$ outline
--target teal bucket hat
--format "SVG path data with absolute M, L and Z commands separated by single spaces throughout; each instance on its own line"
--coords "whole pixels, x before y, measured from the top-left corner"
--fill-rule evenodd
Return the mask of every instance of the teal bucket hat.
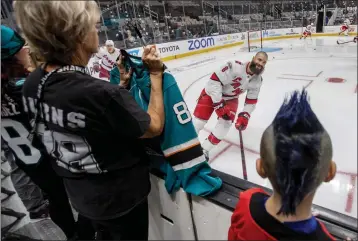
M 20 51 L 25 44 L 25 40 L 15 31 L 7 26 L 1 25 L 1 60 L 7 59 L 13 56 Z

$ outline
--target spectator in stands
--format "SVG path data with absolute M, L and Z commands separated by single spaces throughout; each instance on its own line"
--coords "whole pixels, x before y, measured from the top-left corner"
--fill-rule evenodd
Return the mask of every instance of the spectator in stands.
M 160 135 L 164 127 L 164 110 L 162 85 L 163 65 L 155 48 L 144 48 L 142 59 L 149 69 L 151 82 L 151 94 L 147 113 L 140 107 L 126 89 L 113 85 L 108 82 L 90 76 L 86 67 L 92 54 L 98 51 L 98 24 L 100 20 L 100 11 L 95 1 L 43 1 L 22 0 L 14 2 L 15 16 L 31 48 L 43 57 L 45 64 L 38 68 L 27 77 L 23 88 L 24 102 L 34 127 L 32 135 L 42 135 L 50 155 L 57 161 L 52 164 L 59 175 L 63 176 L 66 189 L 73 207 L 82 215 L 90 219 L 98 233 L 103 234 L 97 239 L 132 240 L 148 240 L 148 206 L 147 197 L 150 191 L 149 168 L 149 159 L 146 153 L 141 139 L 154 137 Z
M 21 160 L 19 158 L 15 158 L 11 148 L 7 145 L 5 139 L 2 137 L 2 151 L 4 152 L 6 160 L 8 161 L 11 167 L 11 179 L 17 193 L 29 214 L 30 219 L 44 218 L 48 217 L 49 210 L 48 205 L 48 201 L 46 200 L 42 191 L 21 168 L 19 168 L 16 163 Z M 2 75 L 2 94 L 10 95 L 7 90 L 7 87 L 13 85 L 8 80 L 13 78 L 16 74 L 14 67 L 16 67 L 15 63 L 19 61 L 19 66 L 20 70 L 18 75 L 24 75 L 24 76 L 33 71 L 34 65 L 30 59 L 29 50 L 28 46 L 23 45 L 25 43 L 21 37 L 14 30 L 2 25 L 1 30 Z M 6 54 L 9 46 L 18 44 L 19 52 L 14 56 Z M 15 39 L 14 35 L 19 37 L 20 41 L 16 42 L 17 41 L 12 42 L 11 38 Z M 2 117 L 6 120 L 6 111 L 2 111 Z M 4 101 L 5 105 L 3 107 L 5 110 L 7 101 Z M 4 121 L 1 125 L 5 128 Z M 1 135 L 6 135 L 5 130 Z M 21 98 L 21 92 L 19 97 Z
M 1 97 L 2 101 L 1 124 L 1 137 L 7 147 L 4 151 L 10 164 L 14 170 L 12 174 L 12 178 L 15 188 L 23 202 L 29 212 L 30 219 L 47 218 L 48 212 L 51 218 L 63 231 L 68 238 L 74 238 L 76 234 L 76 226 L 72 211 L 63 182 L 62 178 L 58 177 L 51 166 L 50 159 L 44 146 L 39 143 L 31 145 L 27 139 L 28 134 L 31 130 L 26 112 L 24 112 L 21 91 L 26 77 L 28 76 L 32 69 L 28 46 L 25 46 L 25 41 L 20 35 L 10 28 L 2 25 L 1 28 Z M 83 225 L 85 230 L 90 230 L 86 225 L 86 219 L 82 219 L 80 214 L 79 225 Z M 45 193 L 49 202 L 49 206 L 37 186 Z M 91 235 L 85 236 L 81 236 L 81 239 L 91 239 L 94 235 L 94 231 Z M 23 148 L 18 148 L 21 143 Z
M 315 193 L 322 182 L 329 182 L 334 178 L 336 171 L 336 165 L 332 160 L 332 145 L 330 137 L 311 108 L 308 99 L 307 93 L 304 89 L 302 92 L 295 91 L 290 99 L 286 99 L 282 105 L 272 123 L 264 132 L 261 139 L 260 152 L 261 158 L 256 161 L 256 169 L 261 178 L 268 178 L 273 188 L 273 192 L 271 196 L 261 189 L 253 188 L 241 193 L 237 206 L 232 216 L 230 229 L 228 235 L 229 240 L 334 240 L 323 224 L 312 215 L 312 204 Z

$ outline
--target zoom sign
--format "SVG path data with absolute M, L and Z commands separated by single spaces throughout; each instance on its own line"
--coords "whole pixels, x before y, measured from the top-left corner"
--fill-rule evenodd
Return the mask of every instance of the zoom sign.
M 194 50 L 203 49 L 208 47 L 215 46 L 215 43 L 214 38 L 210 37 L 206 38 L 192 40 L 189 40 L 188 42 L 189 46 L 188 49 L 189 51 Z

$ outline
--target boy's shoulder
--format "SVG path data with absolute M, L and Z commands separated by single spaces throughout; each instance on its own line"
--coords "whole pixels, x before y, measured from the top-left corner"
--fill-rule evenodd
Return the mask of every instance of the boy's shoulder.
M 335 240 L 328 232 L 322 223 L 318 222 L 317 229 L 313 232 L 308 234 L 296 232 L 281 222 L 276 219 L 267 212 L 265 206 L 265 202 L 270 195 L 260 188 L 252 188 L 240 193 L 239 197 L 239 201 L 232 216 L 230 229 L 229 230 L 229 240 L 246 240 L 250 239 L 261 240 L 285 240 L 293 238 L 297 240 Z

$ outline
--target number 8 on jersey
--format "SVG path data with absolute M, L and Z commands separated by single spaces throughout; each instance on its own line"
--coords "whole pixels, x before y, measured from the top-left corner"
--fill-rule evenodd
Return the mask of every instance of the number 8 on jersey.
M 173 107 L 174 111 L 177 116 L 177 118 L 180 124 L 185 124 L 191 121 L 192 119 L 191 115 L 189 111 L 185 102 L 183 101 L 176 103 Z

